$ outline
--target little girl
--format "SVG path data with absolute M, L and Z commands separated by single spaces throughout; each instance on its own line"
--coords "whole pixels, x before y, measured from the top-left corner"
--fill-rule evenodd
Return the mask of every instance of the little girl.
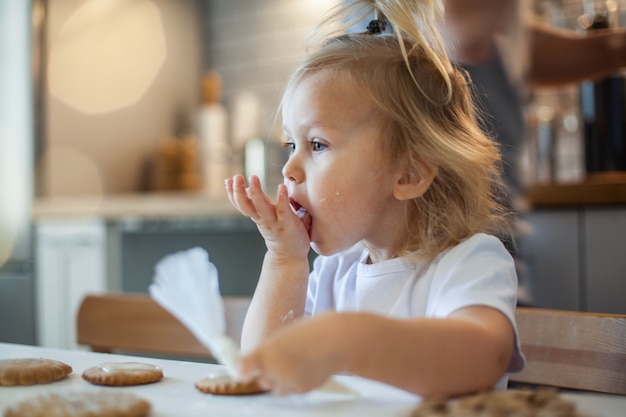
M 439 0 L 358 0 L 338 7 L 316 32 L 322 39 L 290 77 L 281 105 L 284 134 L 291 155 L 283 168 L 284 183 L 279 186 L 275 203 L 263 190 L 258 177 L 226 179 L 227 195 L 234 206 L 256 223 L 267 247 L 259 281 L 243 327 L 242 346 L 245 353 L 241 370 L 244 379 L 258 378 L 261 384 L 279 394 L 305 392 L 321 385 L 331 374 L 346 372 L 374 379 L 426 397 L 458 395 L 506 385 L 506 374 L 523 368 L 514 319 L 517 283 L 513 260 L 496 235 L 508 224 L 499 202 L 499 152 L 493 141 L 481 133 L 465 76 L 449 62 L 436 29 L 444 13 Z M 341 34 L 352 17 L 373 13 L 377 16 L 362 33 Z M 311 270 L 307 256 L 310 248 L 319 254 Z M 383 33 L 387 24 L 393 25 L 395 34 Z

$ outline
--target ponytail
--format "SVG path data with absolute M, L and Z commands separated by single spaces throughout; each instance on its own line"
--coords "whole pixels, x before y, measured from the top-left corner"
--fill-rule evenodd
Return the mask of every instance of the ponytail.
M 447 91 L 443 98 L 445 104 L 452 98 L 452 83 L 450 77 L 452 67 L 440 30 L 444 17 L 444 6 L 442 0 L 355 0 L 347 3 L 336 5 L 307 37 L 307 50 L 312 50 L 334 37 L 342 34 L 350 30 L 359 32 L 358 25 L 362 26 L 362 36 L 379 36 L 379 30 L 372 30 L 372 22 L 368 25 L 366 19 L 373 14 L 378 22 L 374 27 L 383 28 L 388 25 L 392 27 L 398 40 L 398 45 L 404 58 L 407 68 L 415 84 L 421 93 L 431 100 L 415 77 L 410 64 L 410 57 L 415 53 L 419 53 L 433 63 L 446 85 Z

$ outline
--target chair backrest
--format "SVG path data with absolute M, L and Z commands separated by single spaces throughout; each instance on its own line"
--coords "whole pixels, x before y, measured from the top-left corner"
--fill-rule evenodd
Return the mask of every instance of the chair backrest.
M 83 299 L 77 315 L 77 343 L 89 346 L 92 351 L 100 352 L 139 353 L 158 355 L 166 357 L 184 357 L 213 359 L 210 351 L 202 345 L 188 329 L 147 294 L 125 293 L 106 293 L 108 294 L 88 295 Z M 243 298 L 232 298 L 225 300 L 225 310 L 227 317 L 227 327 L 233 327 L 232 321 L 240 322 L 250 300 Z M 230 333 L 232 337 L 238 338 L 240 333 L 235 329 Z
M 510 375 L 509 380 L 519 383 L 552 386 L 561 388 L 585 390 L 608 393 L 626 395 L 626 315 L 578 312 L 517 307 L 516 318 L 522 350 L 527 360 L 526 368 L 520 373 Z

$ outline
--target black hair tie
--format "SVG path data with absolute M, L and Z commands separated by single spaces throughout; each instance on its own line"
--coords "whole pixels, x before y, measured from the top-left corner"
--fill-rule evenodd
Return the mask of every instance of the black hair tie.
M 383 19 L 375 19 L 370 21 L 366 28 L 368 32 L 372 34 L 376 34 L 384 32 L 387 26 L 387 22 L 386 19 L 382 18 Z

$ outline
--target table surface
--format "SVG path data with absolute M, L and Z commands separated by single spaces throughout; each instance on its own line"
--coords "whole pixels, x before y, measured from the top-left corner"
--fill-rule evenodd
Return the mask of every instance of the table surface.
M 49 384 L 24 387 L 0 387 L 0 416 L 10 404 L 44 393 L 74 391 L 112 390 L 131 392 L 148 400 L 152 405 L 151 417 L 180 416 L 188 417 L 217 415 L 222 416 L 290 417 L 307 416 L 408 416 L 420 402 L 419 397 L 383 384 L 358 377 L 338 375 L 334 377 L 323 387 L 307 394 L 282 397 L 267 394 L 252 396 L 230 397 L 205 394 L 195 389 L 194 382 L 204 377 L 225 373 L 221 366 L 211 364 L 78 351 L 54 349 L 14 344 L 0 343 L 0 359 L 39 357 L 62 361 L 72 366 L 74 372 L 63 380 Z M 164 379 L 158 383 L 129 387 L 105 387 L 89 384 L 81 378 L 82 371 L 103 362 L 127 362 L 145 362 L 160 366 L 164 373 Z M 626 413 L 626 396 L 618 396 L 588 393 L 564 393 L 563 396 L 574 401 L 580 410 L 596 417 L 624 417 Z

